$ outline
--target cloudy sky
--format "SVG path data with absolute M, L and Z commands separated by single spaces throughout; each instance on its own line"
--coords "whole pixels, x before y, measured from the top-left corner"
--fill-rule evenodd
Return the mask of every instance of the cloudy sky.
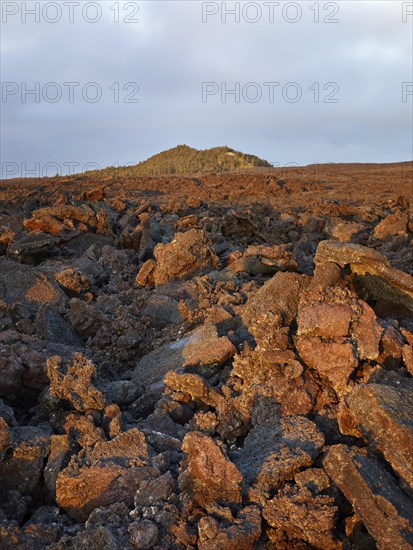
M 413 104 L 412 45 L 413 2 L 386 1 L 276 2 L 126 1 L 1 1 L 1 48 L 1 143 L 2 177 L 78 172 L 86 168 L 133 164 L 163 150 L 184 143 L 200 149 L 223 145 L 258 155 L 277 165 L 323 162 L 388 162 L 412 159 L 412 108 Z

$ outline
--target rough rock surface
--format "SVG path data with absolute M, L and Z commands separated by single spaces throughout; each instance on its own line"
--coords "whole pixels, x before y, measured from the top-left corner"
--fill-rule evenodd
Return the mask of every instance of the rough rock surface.
M 218 259 L 210 245 L 204 232 L 192 228 L 190 231 L 176 234 L 175 239 L 169 244 L 160 244 L 156 246 L 153 253 L 156 261 L 155 264 L 150 264 L 152 269 L 148 277 L 148 282 L 152 281 L 157 286 L 163 285 L 172 280 L 178 280 L 202 271 L 211 270 L 218 265 Z M 143 269 L 147 269 L 144 264 Z
M 384 550 L 413 548 L 412 407 L 413 377 L 413 202 L 406 194 L 406 180 L 412 173 L 410 163 L 391 165 L 334 165 L 286 169 L 171 177 L 113 177 L 105 171 L 63 178 L 1 182 L 0 193 L 0 548 L 30 550 L 182 550 L 199 548 L 203 550 Z
M 401 476 L 413 490 L 413 472 L 412 468 L 413 444 L 413 395 L 410 388 L 395 388 L 390 386 L 375 384 L 355 387 L 346 400 L 353 415 L 361 431 L 374 442 L 374 446 L 382 453 L 384 457 L 392 466 L 395 472 Z M 392 434 L 391 440 L 387 434 Z
M 210 437 L 198 432 L 191 432 L 183 439 L 182 450 L 188 455 L 187 464 L 180 478 L 180 483 L 182 490 L 188 492 L 195 502 L 207 509 L 211 503 L 241 503 L 241 486 L 242 476 L 233 463 L 226 458 L 218 446 Z
M 316 370 L 323 376 L 329 379 L 337 393 L 342 393 L 347 387 L 350 377 L 358 366 L 360 360 L 367 359 L 375 360 L 379 355 L 379 346 L 383 329 L 379 324 L 372 308 L 366 303 L 353 294 L 340 288 L 329 287 L 322 290 L 312 287 L 303 296 L 300 302 L 297 319 L 298 325 L 296 344 L 301 358 L 309 367 Z
M 62 359 L 56 355 L 47 360 L 47 372 L 50 379 L 50 394 L 55 396 L 61 399 L 69 401 L 74 408 L 81 412 L 85 412 L 89 409 L 93 409 L 100 410 L 104 408 L 104 402 L 102 394 L 91 383 L 91 379 L 96 370 L 92 362 L 78 352 L 68 364 L 62 366 Z
M 342 267 L 348 266 L 359 278 L 365 294 L 371 300 L 385 300 L 400 305 L 413 312 L 413 278 L 410 274 L 402 272 L 391 267 L 387 259 L 376 250 L 363 246 L 350 243 L 342 244 L 336 241 L 324 241 L 319 245 L 315 259 L 315 263 L 333 262 Z
M 164 375 L 170 370 L 176 371 L 208 365 L 220 364 L 224 362 L 235 354 L 236 350 L 232 343 L 225 337 L 218 337 L 215 326 L 211 324 L 207 324 L 197 329 L 189 335 L 181 339 L 161 347 L 144 356 L 134 370 L 133 379 L 137 385 L 146 387 L 163 381 Z
M 406 549 L 410 548 L 413 534 L 411 501 L 400 490 L 392 477 L 374 458 L 370 457 L 361 449 L 351 449 L 343 444 L 331 447 L 324 461 L 324 467 L 329 475 L 352 504 L 354 508 L 375 540 L 379 549 L 395 548 Z
M 335 541 L 333 532 L 338 509 L 332 496 L 327 494 L 330 484 L 328 477 L 323 470 L 311 468 L 295 475 L 295 483 L 289 483 L 272 499 L 268 501 L 263 510 L 263 517 L 272 527 L 286 531 L 293 538 L 305 540 L 315 548 L 326 549 L 335 549 L 341 546 Z
M 91 450 L 85 448 L 85 453 L 72 459 L 67 467 L 58 474 L 56 481 L 56 503 L 74 518 L 86 520 L 93 509 L 106 506 L 118 501 L 131 505 L 140 480 L 150 477 L 155 473 L 148 465 L 148 450 L 144 435 L 136 428 L 129 431 L 122 433 L 110 441 L 97 441 Z
M 244 477 L 245 483 L 248 488 L 247 494 L 250 501 L 264 505 L 266 501 L 273 492 L 279 489 L 301 469 L 312 465 L 317 457 L 324 442 L 324 437 L 317 429 L 314 423 L 302 416 L 285 416 L 277 422 L 275 418 L 267 417 L 267 413 L 271 413 L 271 408 L 260 411 L 264 418 L 254 418 L 254 426 L 245 439 L 244 445 L 235 462 Z

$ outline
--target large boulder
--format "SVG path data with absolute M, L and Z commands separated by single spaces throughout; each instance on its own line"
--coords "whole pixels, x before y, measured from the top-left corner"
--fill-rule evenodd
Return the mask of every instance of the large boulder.
M 187 492 L 195 502 L 207 509 L 210 504 L 223 502 L 241 504 L 241 488 L 242 476 L 234 464 L 226 458 L 222 450 L 210 437 L 199 432 L 190 432 L 185 437 L 181 448 L 188 456 L 183 466 L 184 470 L 180 477 L 180 483 L 182 490 Z
M 37 311 L 38 307 L 43 304 L 48 304 L 58 306 L 64 304 L 68 299 L 56 283 L 29 266 L 11 261 L 0 257 L 0 298 L 8 307 L 20 304 L 24 304 L 32 310 Z
M 148 260 L 149 264 L 145 263 L 142 267 L 143 272 L 137 275 L 136 283 L 140 285 L 148 283 L 157 286 L 163 285 L 174 280 L 179 280 L 195 274 L 206 272 L 218 267 L 218 259 L 205 233 L 200 230 L 192 229 L 184 233 L 177 233 L 173 241 L 168 244 L 158 244 L 155 248 L 153 253 L 156 261 Z M 143 278 L 142 273 L 146 276 Z
M 30 494 L 35 488 L 41 479 L 43 473 L 44 463 L 50 451 L 50 434 L 46 431 L 40 428 L 31 426 L 25 426 L 10 429 L 8 447 L 10 447 L 7 454 L 0 463 L 0 483 L 2 490 L 12 489 L 17 490 L 22 494 Z
M 224 362 L 236 353 L 236 349 L 227 337 L 218 337 L 216 327 L 210 323 L 202 326 L 183 338 L 154 350 L 142 358 L 134 369 L 133 380 L 137 385 L 147 388 L 152 385 L 161 383 L 167 371 L 179 371 L 191 368 L 196 369 L 205 366 L 219 364 Z
M 413 277 L 409 274 L 391 267 L 387 259 L 376 250 L 360 245 L 329 240 L 319 243 L 315 257 L 316 266 L 326 263 L 334 263 L 343 268 L 347 265 L 357 277 L 357 281 L 364 299 L 387 302 L 395 305 L 413 315 Z
M 341 394 L 345 391 L 352 374 L 359 364 L 360 360 L 369 359 L 373 360 L 378 358 L 380 350 L 379 345 L 383 330 L 377 319 L 373 310 L 368 304 L 346 289 L 336 286 L 324 289 L 311 286 L 308 292 L 303 295 L 298 308 L 296 346 L 302 360 L 310 367 L 329 380 L 337 394 Z
M 67 511 L 67 513 L 79 521 L 85 521 L 94 508 L 107 506 L 119 501 L 132 506 L 134 496 L 141 480 L 157 476 L 158 472 L 149 466 L 149 449 L 145 441 L 145 437 L 138 429 L 134 428 L 119 435 L 110 441 L 100 441 L 91 448 L 87 448 L 84 457 L 80 454 L 72 458 L 68 466 L 58 474 L 56 482 L 56 500 L 59 506 Z
M 413 471 L 412 467 L 413 445 L 413 396 L 410 388 L 398 388 L 377 384 L 369 384 L 355 387 L 349 395 L 346 400 L 359 428 L 369 439 L 376 449 L 382 452 L 383 456 L 391 465 L 395 472 L 401 476 L 413 490 Z
M 330 477 L 343 493 L 363 522 L 369 532 L 375 540 L 379 550 L 387 550 L 392 547 L 402 550 L 410 550 L 413 533 L 413 524 L 412 503 L 399 488 L 395 480 L 376 459 L 367 455 L 365 451 L 356 447 L 350 448 L 344 445 L 334 445 L 328 452 L 323 463 L 325 469 Z

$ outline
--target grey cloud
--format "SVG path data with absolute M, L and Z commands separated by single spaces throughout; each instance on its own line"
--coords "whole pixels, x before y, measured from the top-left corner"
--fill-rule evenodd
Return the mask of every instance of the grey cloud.
M 2 24 L 2 81 L 35 83 L 97 82 L 103 91 L 102 99 L 96 104 L 85 102 L 79 93 L 71 104 L 66 95 L 57 103 L 19 101 L 17 96 L 2 104 L 1 152 L 2 162 L 35 163 L 77 161 L 82 165 L 93 160 L 102 166 L 140 161 L 165 148 L 184 143 L 201 148 L 225 144 L 283 164 L 294 161 L 300 164 L 315 162 L 380 162 L 406 160 L 412 157 L 411 125 L 413 96 L 402 102 L 402 82 L 413 81 L 411 23 L 401 21 L 401 2 L 339 2 L 338 24 L 314 23 L 308 2 L 300 2 L 303 18 L 294 24 L 279 20 L 271 24 L 265 18 L 255 24 L 230 22 L 222 24 L 218 16 L 202 23 L 202 2 L 170 1 L 139 2 L 139 24 L 113 23 L 112 2 L 101 2 L 103 17 L 96 25 L 81 21 L 37 24 L 29 21 L 23 24 L 15 17 Z M 228 87 L 256 81 L 263 89 L 263 97 L 258 103 L 234 102 L 229 95 L 227 103 L 220 103 L 219 94 L 202 103 L 202 82 L 227 83 Z M 302 89 L 302 99 L 290 104 L 282 95 L 283 85 L 296 81 Z M 127 92 L 121 87 L 130 81 L 139 84 L 139 103 L 123 103 Z M 323 103 L 326 93 L 322 88 L 328 81 L 339 84 L 338 103 Z M 263 82 L 278 81 L 274 104 L 268 101 Z M 314 92 L 309 88 L 316 82 L 320 83 L 320 102 L 314 103 Z M 120 83 L 120 103 L 114 103 L 113 85 Z M 321 16 L 326 2 L 319 2 Z M 121 13 L 125 3 L 119 2 Z

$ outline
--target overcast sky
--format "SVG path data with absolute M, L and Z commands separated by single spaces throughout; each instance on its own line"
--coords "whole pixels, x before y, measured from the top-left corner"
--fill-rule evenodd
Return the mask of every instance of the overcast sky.
M 133 164 L 180 143 L 201 149 L 223 145 L 262 157 L 277 165 L 323 162 L 388 162 L 412 159 L 412 108 L 413 104 L 412 45 L 413 3 L 396 1 L 276 2 L 125 1 L 2 1 L 1 65 L 2 69 L 1 138 L 2 176 L 33 175 L 79 172 L 85 167 Z

